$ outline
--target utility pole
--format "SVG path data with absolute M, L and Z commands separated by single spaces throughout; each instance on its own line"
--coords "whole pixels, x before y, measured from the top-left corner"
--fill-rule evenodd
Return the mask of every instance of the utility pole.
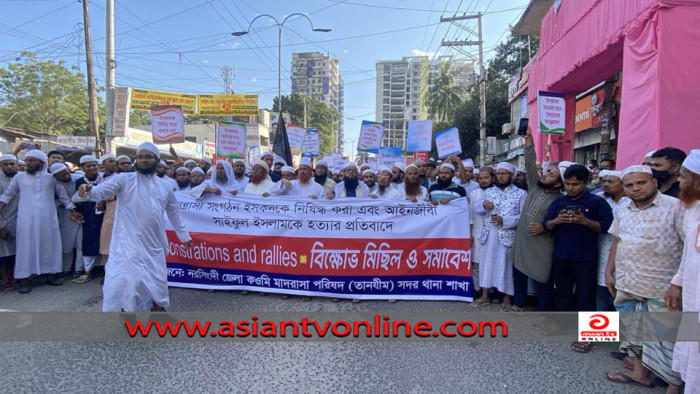
M 96 139 L 95 152 L 98 157 L 101 156 L 101 146 L 99 136 L 99 123 L 97 101 L 96 86 L 92 58 L 92 49 L 90 28 L 89 9 L 88 0 L 82 0 L 83 6 L 84 27 L 85 37 L 86 55 L 88 86 L 88 93 L 90 113 L 90 133 L 94 135 Z
M 222 80 L 224 85 L 224 93 L 227 94 L 232 94 L 233 90 L 231 86 L 231 79 L 232 71 L 230 66 L 224 66 L 220 68 Z
M 478 41 L 442 41 L 441 46 L 456 47 L 459 52 L 465 55 L 473 58 L 473 56 L 467 52 L 460 49 L 460 47 L 478 45 L 479 53 L 478 59 L 479 65 L 479 82 L 480 104 L 480 139 L 479 143 L 480 147 L 479 165 L 484 167 L 486 160 L 486 129 L 485 125 L 486 121 L 486 82 L 487 76 L 484 68 L 483 53 L 482 18 L 482 13 L 476 14 L 450 17 L 444 18 L 440 17 L 440 22 L 452 22 L 458 27 L 478 37 Z M 477 19 L 478 23 L 478 30 L 475 31 L 456 22 L 464 20 L 470 20 Z
M 302 96 L 303 100 L 303 122 L 304 128 L 307 128 L 307 111 L 306 96 Z
M 111 142 L 114 111 L 115 68 L 114 37 L 114 0 L 106 0 L 106 82 L 106 143 L 107 151 L 111 152 Z

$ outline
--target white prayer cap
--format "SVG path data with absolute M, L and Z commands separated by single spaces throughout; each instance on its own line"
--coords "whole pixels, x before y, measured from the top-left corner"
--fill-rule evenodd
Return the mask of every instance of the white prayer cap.
M 601 178 L 607 176 L 611 176 L 619 178 L 621 178 L 622 173 L 620 172 L 622 171 L 606 170 L 602 170 L 601 172 L 600 170 L 599 177 Z
M 354 163 L 350 162 L 347 162 L 342 168 L 342 170 L 349 169 L 347 168 L 352 168 L 356 170 L 357 172 L 357 167 Z
M 282 173 L 287 172 L 294 173 L 295 171 L 295 169 L 293 167 L 289 166 L 283 166 L 281 169 L 281 171 Z
M 17 162 L 18 161 L 15 155 L 11 154 L 2 154 L 4 155 L 0 156 L 0 162 L 9 161 L 13 161 Z
M 367 168 L 369 169 L 365 169 L 362 173 L 363 177 L 366 174 L 372 174 L 376 175 L 376 172 L 371 168 Z
M 184 167 L 181 167 L 177 168 L 176 173 L 181 171 L 185 171 L 185 172 L 189 173 L 191 172 L 189 168 L 182 166 Z
M 475 168 L 473 159 L 469 158 L 462 160 L 462 163 L 464 167 L 468 167 Z
M 143 142 L 138 146 L 137 151 L 137 155 L 140 151 L 144 150 L 149 152 L 155 155 L 157 157 L 156 158 L 160 159 L 161 154 L 157 147 L 153 143 L 149 142 Z
M 47 163 L 47 157 L 45 153 L 39 150 L 29 150 L 25 155 L 25 159 L 27 158 L 31 158 L 39 160 L 45 163 Z
M 270 171 L 269 167 L 267 163 L 261 159 L 260 159 L 253 161 L 252 166 L 259 165 L 263 167 L 268 173 Z
M 286 166 L 287 164 L 285 159 L 279 156 L 276 156 L 273 164 L 283 164 L 283 166 Z
M 192 169 L 190 173 L 193 173 L 198 172 L 205 175 L 204 170 L 203 171 L 200 167 L 196 167 Z
M 453 165 L 450 163 L 444 163 L 439 167 L 443 168 L 447 168 L 452 170 L 453 172 L 456 171 L 454 165 Z
M 162 167 L 167 167 L 167 163 L 165 161 L 161 160 L 160 159 L 159 165 L 164 166 Z
M 518 167 L 517 170 L 517 172 L 521 172 L 525 174 L 527 173 L 524 167 Z
M 235 158 L 232 162 L 232 164 L 235 164 L 239 162 L 243 163 L 244 165 L 246 164 L 244 160 L 240 158 L 236 159 Z
M 318 160 L 320 161 L 316 162 L 316 166 L 326 166 L 324 167 L 328 168 L 328 163 L 324 160 Z
M 184 162 L 185 167 L 186 165 L 191 163 L 192 164 L 196 164 L 194 165 L 198 164 L 194 161 L 195 160 L 189 159 Z
M 74 167 L 73 163 L 69 162 L 64 162 L 64 163 L 69 169 Z
M 700 175 L 700 149 L 692 149 L 689 153 L 683 163 L 683 167 L 696 174 Z
M 406 170 L 408 170 L 408 168 L 416 168 L 414 169 L 418 170 L 418 167 L 413 163 L 411 164 L 407 166 L 406 165 Z
M 207 164 L 212 165 L 212 159 L 208 157 L 202 157 L 202 159 L 201 160 L 207 163 Z
M 78 170 L 73 173 L 80 175 L 85 175 L 84 171 L 80 170 Z
M 261 154 L 260 159 L 261 159 L 269 155 L 274 157 L 274 154 L 270 151 L 266 151 Z
M 102 159 L 97 159 L 97 163 L 98 165 L 102 165 Z
M 365 167 L 370 168 L 371 166 L 367 163 L 362 163 L 360 166 L 360 168 L 364 168 Z
M 481 171 L 477 168 L 476 167 L 473 171 L 473 174 L 478 175 L 480 172 Z
M 378 167 L 377 174 L 378 174 L 384 171 L 389 172 L 390 174 L 392 173 L 391 169 L 387 166 L 383 166 L 385 165 Z
M 415 164 L 416 166 L 422 164 L 426 164 L 424 160 L 420 159 L 416 159 L 412 164 Z
M 645 158 L 650 157 L 655 153 L 656 153 L 656 150 L 653 150 L 649 152 L 645 155 Z
M 570 161 L 563 161 L 559 162 L 558 166 L 560 169 L 563 168 L 565 169 L 569 167 L 574 164 L 576 164 Z
M 93 161 L 96 163 L 97 163 L 97 159 L 95 156 L 89 155 L 85 155 L 80 158 L 80 164 L 84 164 Z
M 17 160 L 18 164 L 24 165 L 25 164 L 24 160 L 19 159 Z
M 653 176 L 653 173 L 650 167 L 641 165 L 633 165 L 629 167 L 628 167 L 624 170 L 623 170 L 621 174 L 621 178 L 623 178 L 627 175 L 633 173 L 645 173 Z
M 52 174 L 56 174 L 63 171 L 68 171 L 68 167 L 63 163 L 59 162 L 56 162 L 50 166 L 50 171 Z
M 112 154 L 110 153 L 106 153 L 108 154 L 103 155 L 101 159 L 103 163 L 106 160 L 111 159 L 115 159 L 116 161 L 116 157 Z
M 406 171 L 406 165 L 402 162 L 395 162 L 392 167 L 394 167 L 398 168 L 401 172 L 405 173 Z
M 300 160 L 299 164 L 299 168 L 302 164 L 303 165 L 307 166 L 311 168 L 312 167 L 311 160 L 309 157 L 304 157 Z
M 125 160 L 124 159 L 130 162 L 131 162 L 131 160 L 128 156 L 124 155 L 121 155 L 117 156 L 116 160 L 117 162 L 121 160 Z
M 507 162 L 499 162 L 495 170 L 504 169 L 513 174 L 516 174 L 517 170 L 517 168 L 513 165 Z

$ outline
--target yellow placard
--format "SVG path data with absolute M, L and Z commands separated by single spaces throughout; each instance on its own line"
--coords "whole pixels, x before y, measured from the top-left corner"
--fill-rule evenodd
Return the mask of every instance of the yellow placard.
M 197 114 L 201 116 L 258 116 L 258 95 L 252 94 L 248 95 L 244 94 L 235 94 L 231 95 L 223 94 L 197 94 Z
M 150 110 L 152 106 L 156 105 L 160 106 L 165 105 L 178 105 L 182 106 L 183 114 L 190 115 L 194 115 L 196 107 L 196 95 L 185 94 L 141 89 L 131 89 L 131 109 Z

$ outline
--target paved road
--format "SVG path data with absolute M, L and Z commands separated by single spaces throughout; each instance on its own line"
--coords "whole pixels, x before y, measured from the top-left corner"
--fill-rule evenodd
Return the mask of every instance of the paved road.
M 224 393 L 239 392 L 383 392 L 576 393 L 613 393 L 664 392 L 659 388 L 652 390 L 607 382 L 604 373 L 622 366 L 608 355 L 616 347 L 610 343 L 597 346 L 588 354 L 573 353 L 566 343 L 393 342 L 373 341 L 369 342 L 209 342 L 130 343 L 126 342 L 77 343 L 60 342 L 46 343 L 0 343 L 0 357 L 2 393 L 36 393 L 41 392 L 92 393 L 142 392 L 157 393 L 190 392 Z M 364 302 L 356 305 L 349 302 L 333 303 L 324 298 L 305 303 L 297 299 L 281 300 L 279 296 L 250 294 L 245 296 L 231 292 L 214 292 L 171 288 L 172 311 L 192 310 L 303 311 L 469 311 L 470 305 L 454 302 Z M 99 311 L 101 304 L 101 288 L 96 280 L 84 285 L 67 284 L 58 288 L 39 286 L 30 294 L 0 293 L 0 309 L 28 311 Z

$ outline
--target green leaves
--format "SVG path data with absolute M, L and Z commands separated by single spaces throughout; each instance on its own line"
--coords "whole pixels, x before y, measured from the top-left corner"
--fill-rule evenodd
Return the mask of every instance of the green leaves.
M 286 120 L 287 124 L 291 123 L 300 126 L 304 126 L 304 105 L 306 105 L 306 125 L 307 129 L 318 129 L 320 137 L 321 156 L 332 153 L 336 145 L 336 134 L 340 119 L 340 114 L 325 103 L 296 94 L 292 94 L 288 96 L 282 96 L 282 104 L 283 112 L 290 114 L 291 120 Z M 278 113 L 279 107 L 277 98 L 274 98 L 273 112 Z

